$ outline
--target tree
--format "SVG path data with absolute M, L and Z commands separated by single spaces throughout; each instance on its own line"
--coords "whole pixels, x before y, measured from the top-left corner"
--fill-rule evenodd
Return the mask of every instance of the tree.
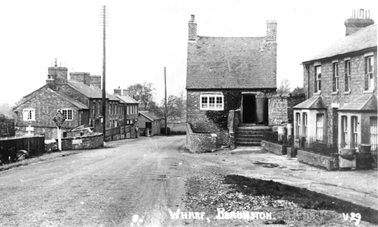
M 291 89 L 290 86 L 290 81 L 288 79 L 284 78 L 281 81 L 280 85 L 277 89 L 277 94 L 280 95 L 289 95 Z
M 9 118 L 3 114 L 0 114 L 0 137 L 7 137 L 14 136 L 15 134 L 14 124 L 14 120 L 13 118 Z
M 0 106 L 0 114 L 2 114 L 8 117 L 12 117 L 13 115 L 12 106 L 8 103 L 1 103 Z
M 295 96 L 298 95 L 304 95 L 305 94 L 304 89 L 303 87 L 296 87 L 291 93 L 291 95 Z
M 148 83 L 146 82 L 142 84 L 138 83 L 133 85 L 130 85 L 128 88 L 129 95 L 131 96 L 142 104 L 144 105 L 144 110 L 148 110 L 148 106 L 152 101 L 154 88 L 152 88 L 152 83 Z
M 155 102 L 151 102 L 149 106 L 149 111 L 160 117 L 166 118 L 165 117 L 165 115 L 168 119 L 170 117 L 174 119 L 175 120 L 181 118 L 185 113 L 185 104 L 183 99 L 182 96 L 180 96 L 170 95 L 167 100 L 167 115 L 165 112 L 165 105 L 164 98 L 161 102 L 159 106 L 157 106 Z

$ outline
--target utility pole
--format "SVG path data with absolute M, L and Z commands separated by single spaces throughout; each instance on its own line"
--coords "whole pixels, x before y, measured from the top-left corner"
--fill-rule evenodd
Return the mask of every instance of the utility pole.
M 164 75 L 165 91 L 165 133 L 168 137 L 167 121 L 167 116 L 168 112 L 167 107 L 167 93 L 166 78 L 166 67 L 164 67 Z
M 104 141 L 105 143 L 106 133 L 106 32 L 107 20 L 108 18 L 106 6 L 104 5 L 100 11 L 100 13 L 101 19 L 100 17 L 101 24 L 103 27 L 103 62 L 102 89 L 102 115 L 103 131 Z

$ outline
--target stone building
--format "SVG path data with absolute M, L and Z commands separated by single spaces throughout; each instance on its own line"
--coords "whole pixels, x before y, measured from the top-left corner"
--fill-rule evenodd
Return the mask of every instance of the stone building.
M 119 89 L 114 89 L 114 94 L 120 101 L 123 106 L 124 119 L 124 125 L 126 126 L 125 131 L 126 129 L 126 138 L 136 138 L 138 135 L 137 128 L 138 122 L 139 102 L 129 96 L 129 94 L 127 90 L 118 88 Z
M 82 125 L 92 127 L 95 131 L 102 132 L 103 126 L 101 121 L 102 103 L 101 77 L 97 76 L 92 76 L 88 73 L 84 72 L 71 72 L 68 80 L 68 69 L 65 67 L 58 67 L 55 62 L 55 66 L 48 68 L 48 78 L 45 85 L 33 92 L 23 97 L 14 109 L 16 116 L 16 126 L 17 128 L 16 135 L 23 135 L 27 133 L 26 128 L 29 126 L 34 127 L 34 134 L 44 134 L 46 139 L 57 138 L 56 129 L 56 125 L 53 119 L 59 109 L 61 110 L 66 119 L 62 126 L 62 131 L 66 132 Z M 111 135 L 107 136 L 114 139 L 120 137 L 112 134 L 111 130 L 123 124 L 123 109 L 118 98 L 110 94 L 106 94 L 106 108 L 107 112 L 106 121 L 106 129 Z
M 253 126 L 265 126 L 269 124 L 269 109 L 268 98 L 276 91 L 277 53 L 277 25 L 276 21 L 267 21 L 267 31 L 266 36 L 260 37 L 210 37 L 197 35 L 197 25 L 193 14 L 189 24 L 186 90 L 187 94 L 187 123 L 193 133 L 208 133 L 216 137 L 216 147 L 230 144 L 229 112 L 237 110 L 241 125 L 249 128 Z M 252 138 L 244 140 L 241 136 L 238 140 L 240 145 L 258 145 Z
M 150 136 L 157 135 L 161 134 L 161 118 L 150 112 L 146 111 L 139 111 L 138 116 L 139 116 L 138 119 L 139 133 L 142 135 L 150 135 Z M 147 134 L 147 130 L 149 131 L 148 134 Z
M 347 147 L 359 148 L 360 144 L 371 144 L 372 151 L 376 151 L 377 147 L 377 33 L 377 27 L 365 11 L 361 10 L 358 15 L 345 21 L 346 36 L 309 59 L 303 61 L 303 77 L 307 100 L 294 107 L 294 133 L 296 138 L 302 138 L 306 141 L 305 146 L 314 141 L 320 142 L 339 149 Z

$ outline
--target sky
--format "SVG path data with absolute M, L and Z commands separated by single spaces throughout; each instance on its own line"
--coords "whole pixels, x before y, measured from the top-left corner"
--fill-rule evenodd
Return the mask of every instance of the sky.
M 19 0 L 2 2 L 0 48 L 1 75 L 0 86 L 0 103 L 14 104 L 24 96 L 46 84 L 48 69 L 57 58 L 58 65 L 67 67 L 69 72 L 88 72 L 92 75 L 102 75 L 103 45 L 103 32 L 100 21 L 100 10 L 105 4 L 108 9 L 109 20 L 106 29 L 106 91 L 113 94 L 113 89 L 118 88 L 124 89 L 136 83 L 151 82 L 155 89 L 154 96 L 158 104 L 164 97 L 164 67 L 166 67 L 168 95 L 177 95 L 181 92 L 185 93 L 188 29 L 188 21 L 193 13 L 198 26 L 197 34 L 202 36 L 237 37 L 253 37 L 266 36 L 266 20 L 276 20 L 278 49 L 277 60 L 277 85 L 284 78 L 289 80 L 292 88 L 303 85 L 301 62 L 345 36 L 344 21 L 352 16 L 352 10 L 363 9 L 370 9 L 370 18 L 377 22 L 378 8 L 375 0 L 361 0 L 357 1 L 343 0 L 269 0 L 265 1 L 249 0 L 182 0 L 92 1 L 65 1 Z

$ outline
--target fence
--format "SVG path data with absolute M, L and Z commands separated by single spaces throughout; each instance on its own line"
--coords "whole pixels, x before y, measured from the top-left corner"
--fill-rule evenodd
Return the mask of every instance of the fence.
M 8 138 L 3 139 L 5 138 L 0 139 L 0 154 L 1 162 L 4 163 L 11 161 L 9 159 L 12 161 L 16 160 L 17 155 L 17 151 L 21 150 L 25 150 L 28 151 L 29 157 L 36 156 L 43 154 L 45 151 L 45 137 L 43 136 L 32 136 L 34 137 L 30 137 Z

